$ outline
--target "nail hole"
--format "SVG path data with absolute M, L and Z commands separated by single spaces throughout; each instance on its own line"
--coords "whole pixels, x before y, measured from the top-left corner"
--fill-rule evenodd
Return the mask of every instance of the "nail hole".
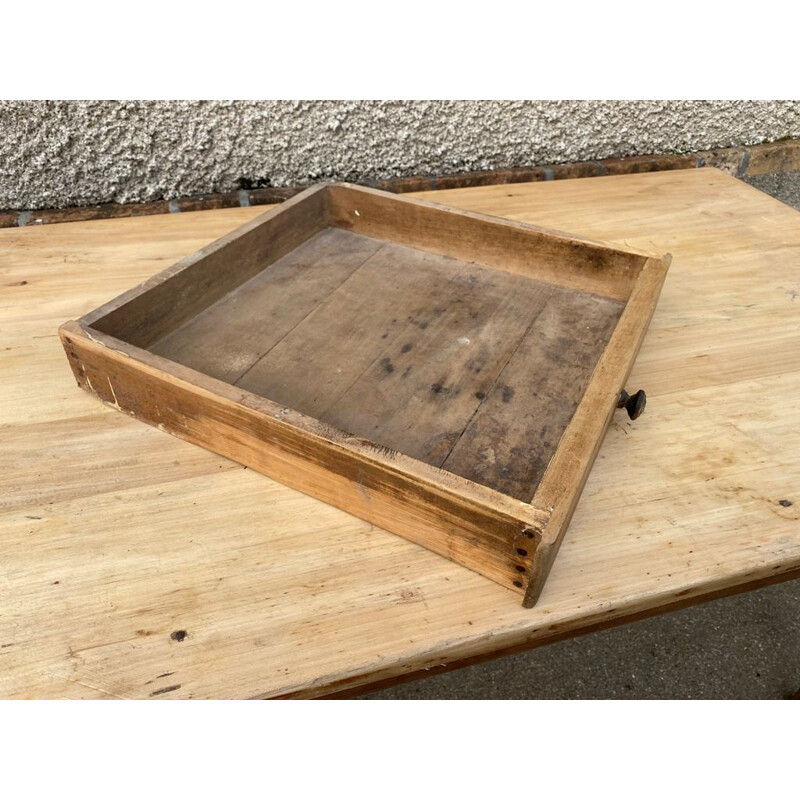
M 180 642 L 184 641 L 188 634 L 185 630 L 177 630 L 171 633 L 170 638 L 176 641 Z
M 528 551 L 522 548 L 517 548 L 516 552 L 521 556 L 523 556 L 523 557 L 528 555 Z
M 523 532 L 525 536 L 526 537 L 530 539 L 534 538 L 534 534 L 532 530 L 526 530 Z
M 526 568 L 524 566 L 520 565 L 516 565 L 516 570 L 519 572 L 524 573 L 526 572 Z
M 516 581 L 513 581 L 513 585 L 518 588 L 521 588 L 523 584 L 522 583 L 522 582 L 518 580 L 514 580 Z

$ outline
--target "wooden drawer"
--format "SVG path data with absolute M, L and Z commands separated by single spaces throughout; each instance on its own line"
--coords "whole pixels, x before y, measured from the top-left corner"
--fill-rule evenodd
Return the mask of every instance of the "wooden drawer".
M 535 604 L 614 410 L 654 309 L 670 259 L 352 185 L 316 185 L 84 317 L 61 326 L 61 338 L 79 385 L 128 414 L 246 465 L 418 543 L 524 595 L 525 606 Z M 634 416 L 640 410 L 641 394 L 627 403 Z

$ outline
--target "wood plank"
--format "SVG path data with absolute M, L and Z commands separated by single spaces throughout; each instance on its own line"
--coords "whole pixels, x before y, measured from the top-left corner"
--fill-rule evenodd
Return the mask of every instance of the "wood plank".
M 304 319 L 381 246 L 381 242 L 328 227 L 317 234 L 148 348 L 153 352 L 224 381 L 235 382 L 292 329 Z
M 481 279 L 487 293 L 495 290 L 487 274 L 458 260 L 395 245 L 384 244 L 370 259 L 237 381 L 237 385 L 307 415 L 322 419 L 372 366 L 389 373 L 395 369 L 386 352 L 410 343 L 415 331 L 437 330 L 446 325 L 453 312 L 447 302 L 458 295 L 460 287 Z M 489 305 L 499 300 L 496 293 L 483 298 Z
M 541 313 L 533 319 L 479 410 L 454 446 L 443 467 L 447 470 L 526 502 L 530 501 L 584 393 L 598 359 L 609 339 L 623 307 L 623 303 L 595 296 L 556 289 Z
M 469 421 L 481 405 L 534 316 L 543 308 L 553 288 L 539 282 L 471 267 L 431 298 L 437 313 L 430 326 L 410 325 L 391 345 L 380 352 L 370 366 L 322 417 L 328 422 L 436 466 L 442 465 Z
M 504 220 L 505 224 L 498 227 L 497 220 L 482 214 L 442 207 L 433 203 L 403 195 L 404 205 L 399 208 L 391 195 L 364 187 L 341 184 L 329 187 L 329 217 L 330 223 L 356 232 L 526 276 L 569 288 L 590 292 L 624 301 L 630 294 L 632 282 L 647 257 L 654 256 L 653 252 L 621 252 L 607 244 L 554 230 Z
M 530 563 L 531 574 L 526 589 L 525 604 L 528 608 L 535 604 L 542 592 L 547 578 L 607 430 L 608 424 L 617 407 L 618 398 L 631 372 L 648 327 L 640 325 L 643 318 L 648 322 L 653 315 L 671 258 L 669 255 L 665 260 L 648 259 L 630 298 L 623 311 L 607 346 L 601 355 L 591 382 L 571 419 L 533 499 L 534 504 L 551 512 L 547 522 L 536 539 L 537 549 L 535 558 Z

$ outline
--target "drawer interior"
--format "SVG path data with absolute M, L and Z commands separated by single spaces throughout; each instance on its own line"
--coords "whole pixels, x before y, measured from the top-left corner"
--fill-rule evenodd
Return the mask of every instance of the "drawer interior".
M 150 351 L 371 441 L 529 503 L 625 306 L 625 302 L 339 228 L 327 226 L 147 347 Z

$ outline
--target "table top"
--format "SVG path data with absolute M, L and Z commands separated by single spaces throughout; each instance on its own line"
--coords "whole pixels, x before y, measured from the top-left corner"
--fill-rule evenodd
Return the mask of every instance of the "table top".
M 674 256 L 664 290 L 628 386 L 648 390 L 648 410 L 635 423 L 618 413 L 606 438 L 541 598 L 534 609 L 522 609 L 517 594 L 388 532 L 108 408 L 76 387 L 56 333 L 59 323 L 78 317 L 265 210 L 242 208 L 0 230 L 0 469 L 0 697 L 251 698 L 345 693 L 546 642 L 800 574 L 800 213 L 716 170 L 703 169 L 430 192 L 418 196 L 464 208 L 521 220 Z

